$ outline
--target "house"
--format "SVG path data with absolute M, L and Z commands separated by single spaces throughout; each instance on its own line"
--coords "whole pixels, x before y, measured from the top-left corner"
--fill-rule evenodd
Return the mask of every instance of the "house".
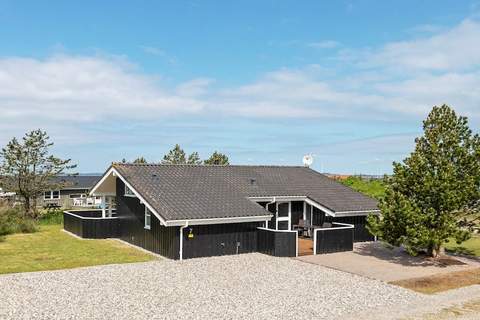
M 98 212 L 88 211 L 68 211 L 64 213 L 65 229 L 82 237 L 91 238 L 117 237 L 127 242 L 172 259 L 180 259 L 251 252 L 261 252 L 277 256 L 298 256 L 300 247 L 311 246 L 311 254 L 351 250 L 355 241 L 372 241 L 372 237 L 365 228 L 366 216 L 371 213 L 378 213 L 377 202 L 307 167 L 293 166 L 242 166 L 238 165 L 222 166 L 187 165 L 136 164 L 114 163 L 90 191 L 90 195 L 102 198 L 102 210 Z M 116 202 L 116 211 L 111 204 Z
M 54 184 L 61 186 L 56 190 L 45 191 L 44 194 L 37 199 L 37 205 L 44 207 L 60 207 L 64 208 L 81 207 L 100 207 L 101 203 L 101 197 L 94 197 L 88 196 L 89 191 L 102 176 L 88 175 L 74 175 L 70 176 L 59 176 L 54 178 Z

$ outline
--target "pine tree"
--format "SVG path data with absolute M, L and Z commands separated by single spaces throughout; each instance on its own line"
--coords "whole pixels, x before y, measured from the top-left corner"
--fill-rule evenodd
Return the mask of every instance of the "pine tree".
M 185 164 L 186 162 L 186 155 L 183 149 L 177 144 L 176 144 L 174 148 L 171 150 L 163 157 L 162 164 Z
M 229 165 L 229 161 L 228 157 L 224 154 L 223 154 L 216 151 L 210 156 L 210 158 L 204 161 L 204 164 L 209 165 Z
M 202 162 L 199 156 L 198 152 L 193 152 L 193 153 L 189 155 L 187 162 L 189 164 L 193 164 L 197 165 L 202 163 Z
M 0 184 L 3 189 L 14 192 L 22 198 L 26 216 L 30 218 L 37 218 L 37 197 L 49 190 L 57 190 L 61 187 L 59 183 L 56 183 L 54 177 L 63 174 L 66 170 L 75 168 L 76 165 L 70 165 L 71 159 L 64 160 L 50 154 L 50 149 L 53 145 L 49 140 L 47 133 L 38 129 L 26 134 L 21 142 L 14 138 L 1 150 L 0 157 L 2 161 L 0 165 Z
M 147 162 L 147 160 L 142 156 L 138 158 L 137 158 L 132 162 L 135 164 L 146 164 Z
M 385 178 L 386 194 L 380 203 L 381 215 L 379 219 L 373 216 L 368 217 L 369 229 L 380 238 L 390 244 L 396 246 L 403 245 L 413 255 L 424 249 L 430 256 L 437 257 L 443 244 L 453 238 L 459 243 L 469 238 L 470 234 L 469 223 L 478 219 L 478 206 L 480 198 L 480 137 L 469 129 L 467 118 L 458 116 L 449 106 L 434 107 L 423 124 L 424 135 L 415 140 L 416 144 L 415 149 L 403 162 L 393 164 L 393 176 Z

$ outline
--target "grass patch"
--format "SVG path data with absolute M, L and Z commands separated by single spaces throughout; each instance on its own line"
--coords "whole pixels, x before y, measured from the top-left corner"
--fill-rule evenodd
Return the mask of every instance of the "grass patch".
M 458 254 L 476 256 L 480 256 L 480 236 L 476 235 L 473 236 L 468 240 L 460 244 L 458 244 L 453 240 L 448 243 L 445 244 L 445 249 L 449 252 L 455 253 Z
M 355 190 L 377 199 L 381 199 L 385 194 L 385 186 L 382 180 L 377 179 L 371 180 L 364 179 L 358 176 L 351 176 L 343 180 L 338 180 L 343 184 L 348 186 Z
M 467 270 L 435 275 L 426 277 L 415 278 L 404 280 L 395 281 L 389 283 L 396 285 L 422 293 L 431 294 L 452 289 L 473 285 L 480 284 L 480 267 L 475 269 Z
M 40 212 L 39 224 L 42 225 L 54 225 L 63 224 L 63 210 L 61 209 L 51 209 L 47 210 L 45 209 Z
M 39 232 L 31 234 L 15 234 L 6 236 L 3 242 L 0 242 L 0 274 L 22 272 L 64 269 L 97 265 L 123 263 L 141 262 L 153 260 L 156 257 L 121 243 L 115 240 L 84 240 L 78 239 L 62 231 L 62 225 L 45 225 L 40 227 Z
M 426 320 L 449 320 L 457 318 L 461 318 L 464 316 L 468 316 L 480 313 L 480 300 L 472 300 L 467 302 L 460 305 L 455 305 L 450 307 L 444 308 L 439 311 L 435 313 L 430 313 L 423 315 L 421 319 Z

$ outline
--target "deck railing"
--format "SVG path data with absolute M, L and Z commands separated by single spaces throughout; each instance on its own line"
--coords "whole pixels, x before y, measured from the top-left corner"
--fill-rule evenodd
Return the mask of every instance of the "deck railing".
M 294 230 L 275 230 L 261 227 L 257 227 L 257 248 L 258 252 L 280 257 L 294 257 L 298 256 L 298 232 Z
M 322 228 L 315 228 L 313 233 L 314 235 L 314 245 L 313 243 L 314 254 L 332 253 L 336 252 L 351 251 L 353 250 L 354 232 L 354 225 L 341 223 L 333 222 L 332 227 Z
M 99 239 L 110 238 L 119 236 L 119 220 L 115 213 L 110 217 L 102 217 L 102 210 L 72 210 L 70 211 L 64 211 L 64 230 L 72 233 L 82 238 Z

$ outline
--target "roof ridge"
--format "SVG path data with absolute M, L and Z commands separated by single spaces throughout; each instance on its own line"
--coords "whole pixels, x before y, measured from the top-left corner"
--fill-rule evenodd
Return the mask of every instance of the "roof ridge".
M 212 164 L 214 165 L 206 164 L 174 164 L 152 163 L 129 163 L 117 162 L 113 162 L 112 165 L 119 166 L 150 166 L 154 167 L 167 166 L 175 166 L 182 167 L 180 166 L 189 167 L 263 167 L 293 168 L 305 168 L 305 166 L 297 165 L 244 165 L 236 164 L 222 165 Z

